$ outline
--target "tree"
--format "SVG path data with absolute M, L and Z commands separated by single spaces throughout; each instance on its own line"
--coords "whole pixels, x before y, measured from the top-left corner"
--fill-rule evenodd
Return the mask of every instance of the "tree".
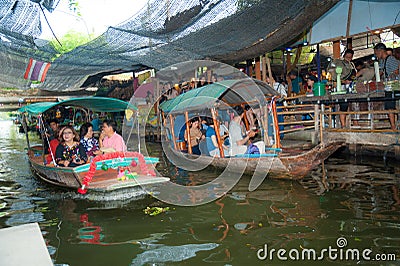
M 85 44 L 89 42 L 94 37 L 89 35 L 71 30 L 71 31 L 67 32 L 64 36 L 60 38 L 60 42 L 62 46 L 55 40 L 50 41 L 50 43 L 54 48 L 54 49 L 58 51 L 60 55 L 69 52 L 77 47 Z

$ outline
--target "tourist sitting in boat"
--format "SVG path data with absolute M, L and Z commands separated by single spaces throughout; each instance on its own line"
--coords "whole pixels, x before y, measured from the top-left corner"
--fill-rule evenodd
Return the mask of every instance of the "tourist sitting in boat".
M 188 139 L 188 135 L 186 131 L 185 134 L 185 139 L 188 143 L 190 141 L 191 146 L 193 155 L 194 154 L 199 155 L 201 154 L 199 146 L 200 139 L 201 140 L 205 138 L 201 131 L 199 127 L 200 126 L 200 122 L 199 117 L 194 117 L 191 121 L 190 132 L 189 130 L 190 136 L 190 140 Z
M 213 121 L 211 118 L 206 118 L 206 121 L 208 125 L 205 135 L 206 144 L 209 155 L 213 157 L 221 157 L 220 155 L 220 151 L 218 145 L 216 134 Z M 229 148 L 223 144 L 222 143 L 222 147 L 224 151 L 224 156 L 228 155 Z M 221 140 L 223 140 L 222 137 Z
M 46 133 L 46 137 L 47 141 L 43 142 L 49 146 L 46 153 L 47 154 L 46 159 L 46 164 L 53 162 L 54 164 L 55 160 L 55 156 L 56 150 L 59 144 L 59 135 L 58 120 L 56 119 L 52 119 L 49 124 L 51 130 L 50 130 Z
M 57 136 L 59 124 L 57 119 L 56 118 L 49 120 L 49 128 L 47 128 L 47 132 L 45 132 L 45 134 L 49 141 L 53 140 L 55 137 L 57 140 Z
M 123 151 L 123 152 L 127 151 L 127 148 L 123 139 L 121 135 L 120 135 L 116 132 L 117 128 L 117 126 L 115 122 L 110 120 L 105 120 L 103 123 L 102 127 L 102 131 L 99 138 L 100 149 L 103 153 L 107 153 L 119 151 Z
M 229 127 L 230 145 L 231 143 L 229 154 L 232 156 L 240 154 L 245 154 L 247 150 L 247 144 L 249 144 L 249 140 L 255 136 L 256 132 L 252 130 L 248 131 L 244 135 L 241 124 L 244 114 L 244 108 L 238 105 L 234 107 L 235 115 L 230 123 Z M 265 145 L 263 141 L 259 141 L 253 144 L 259 148 L 260 153 L 265 153 Z
M 79 141 L 79 137 L 77 133 L 72 126 L 66 126 L 60 130 L 60 136 L 61 140 L 56 150 L 55 157 L 56 162 L 59 166 L 68 167 L 75 167 L 79 165 L 85 164 L 87 160 L 87 157 L 85 149 Z
M 89 157 L 93 157 L 99 154 L 102 154 L 102 151 L 100 151 L 99 143 L 97 139 L 93 137 L 93 126 L 92 124 L 87 122 L 82 125 L 80 129 L 80 142 L 84 147 L 86 151 L 87 156 Z

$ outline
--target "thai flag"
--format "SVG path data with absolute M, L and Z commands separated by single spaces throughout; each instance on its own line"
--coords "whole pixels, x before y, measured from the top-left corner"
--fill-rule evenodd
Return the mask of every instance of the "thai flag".
M 38 61 L 34 59 L 30 58 L 29 61 L 24 77 L 25 79 L 29 79 L 33 81 L 37 81 L 44 82 L 47 72 L 51 64 L 51 63 L 46 62 Z

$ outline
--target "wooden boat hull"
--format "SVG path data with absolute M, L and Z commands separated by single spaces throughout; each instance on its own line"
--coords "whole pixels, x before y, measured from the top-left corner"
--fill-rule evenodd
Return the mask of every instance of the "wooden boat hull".
M 268 173 L 268 178 L 281 179 L 289 179 L 296 180 L 302 178 L 311 172 L 311 170 L 320 164 L 332 154 L 340 147 L 343 146 L 343 142 L 333 142 L 324 145 L 320 144 L 309 150 L 304 151 L 294 150 L 290 151 L 285 149 L 281 152 L 276 154 L 268 154 L 263 157 L 234 157 L 220 158 L 216 157 L 191 155 L 174 150 L 168 146 L 167 156 L 174 161 L 186 166 L 189 169 L 200 169 L 210 165 L 220 169 L 229 171 L 230 172 L 247 174 L 252 175 L 256 171 L 259 173 Z
M 139 192 L 146 193 L 146 188 L 151 189 L 152 186 L 169 181 L 169 178 L 144 175 L 139 174 L 134 178 L 126 178 L 122 180 L 118 178 L 118 166 L 128 166 L 132 162 L 132 158 L 123 158 L 116 161 L 108 160 L 100 161 L 96 163 L 97 167 L 91 182 L 87 188 L 88 190 L 87 195 L 92 199 L 96 198 L 92 194 L 100 195 L 101 200 L 106 200 L 109 193 L 112 199 L 125 199 L 134 192 L 135 196 Z M 44 165 L 42 161 L 41 146 L 34 146 L 28 153 L 31 170 L 34 174 L 42 180 L 53 185 L 69 189 L 76 190 L 81 187 L 85 176 L 89 170 L 89 164 L 84 165 L 73 168 L 67 167 L 56 167 L 48 165 Z M 157 158 L 146 158 L 146 165 L 153 168 L 158 161 Z M 104 162 L 111 166 L 106 170 L 101 169 Z M 118 193 L 122 192 L 119 198 Z

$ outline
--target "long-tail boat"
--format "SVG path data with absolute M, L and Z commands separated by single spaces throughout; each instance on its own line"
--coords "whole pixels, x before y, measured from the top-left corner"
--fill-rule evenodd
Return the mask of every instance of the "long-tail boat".
M 32 172 L 38 177 L 48 183 L 61 187 L 76 190 L 81 194 L 87 194 L 85 198 L 96 200 L 120 200 L 129 198 L 129 197 L 142 195 L 146 193 L 143 188 L 169 181 L 169 178 L 161 177 L 156 176 L 154 168 L 160 159 L 153 157 L 144 157 L 140 152 L 113 152 L 95 156 L 90 163 L 85 164 L 75 167 L 59 167 L 54 162 L 46 162 L 45 157 L 44 143 L 41 144 L 31 145 L 26 125 L 27 117 L 36 115 L 40 131 L 45 131 L 45 124 L 43 120 L 43 114 L 50 110 L 56 110 L 59 108 L 78 108 L 87 114 L 89 110 L 95 112 L 125 112 L 127 119 L 134 119 L 133 114 L 137 111 L 137 107 L 124 101 L 112 98 L 100 97 L 87 97 L 85 98 L 73 98 L 59 102 L 41 102 L 25 106 L 19 109 L 23 117 L 22 122 L 25 129 L 28 148 L 28 158 Z M 48 141 L 47 137 L 42 137 L 43 142 Z
M 241 79 L 237 80 L 226 80 L 207 85 L 187 92 L 161 104 L 160 109 L 163 116 L 163 127 L 169 144 L 163 147 L 169 159 L 180 166 L 184 166 L 193 169 L 199 169 L 211 165 L 227 171 L 268 176 L 272 178 L 291 179 L 301 179 L 344 144 L 340 142 L 322 142 L 308 149 L 298 149 L 281 147 L 280 135 L 276 107 L 276 101 L 279 97 L 276 91 L 266 83 L 250 79 Z M 231 156 L 224 155 L 222 140 L 219 130 L 221 118 L 217 118 L 222 113 L 237 105 L 249 105 L 253 110 L 257 110 L 261 139 L 266 144 L 265 153 L 257 154 L 247 154 Z M 206 152 L 199 155 L 192 154 L 190 142 L 186 143 L 187 149 L 182 152 L 182 147 L 179 143 L 176 123 L 179 116 L 184 118 L 183 130 L 190 133 L 190 118 L 196 116 L 208 116 L 212 118 L 221 157 L 211 157 Z M 248 126 L 245 118 L 244 124 Z

